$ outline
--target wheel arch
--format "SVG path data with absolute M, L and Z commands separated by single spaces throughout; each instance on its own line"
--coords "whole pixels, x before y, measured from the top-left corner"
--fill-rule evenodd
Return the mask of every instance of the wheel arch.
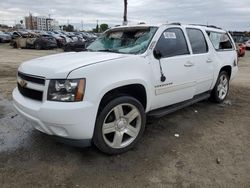
M 148 95 L 147 88 L 144 84 L 137 82 L 133 83 L 120 85 L 116 85 L 116 86 L 105 90 L 105 92 L 102 92 L 101 99 L 99 103 L 98 110 L 98 114 L 102 106 L 106 104 L 116 97 L 127 95 L 133 97 L 139 101 L 142 105 L 143 105 L 145 112 L 148 106 Z
M 232 67 L 229 65 L 225 65 L 227 66 L 223 66 L 220 70 L 220 71 L 218 75 L 223 71 L 227 72 L 227 73 L 229 77 L 230 80 L 232 72 Z

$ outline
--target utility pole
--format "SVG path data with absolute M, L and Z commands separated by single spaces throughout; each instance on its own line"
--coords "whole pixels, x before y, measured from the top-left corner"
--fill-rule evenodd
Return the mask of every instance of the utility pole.
M 81 29 L 83 32 L 83 20 L 81 20 Z
M 127 25 L 127 21 L 128 23 L 127 18 L 127 3 L 128 5 L 127 0 L 124 0 L 124 12 L 123 21 L 123 25 Z
M 96 33 L 99 33 L 99 20 L 97 20 L 96 31 Z

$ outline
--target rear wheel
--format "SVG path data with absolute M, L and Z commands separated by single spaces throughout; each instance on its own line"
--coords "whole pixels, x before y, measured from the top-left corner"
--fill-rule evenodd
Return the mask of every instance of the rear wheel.
M 103 152 L 109 154 L 117 154 L 125 152 L 132 148 L 138 141 L 141 137 L 145 129 L 146 120 L 146 116 L 143 107 L 139 101 L 132 97 L 127 96 L 123 96 L 114 99 L 111 101 L 102 109 L 97 118 L 95 130 L 93 140 L 95 145 Z
M 215 86 L 212 92 L 211 98 L 214 102 L 221 103 L 224 101 L 228 94 L 229 88 L 229 77 L 227 72 L 224 71 L 220 72 L 220 73 Z
M 17 43 L 15 41 L 13 44 L 14 49 L 15 48 L 17 48 Z
M 41 45 L 38 43 L 35 44 L 35 49 L 40 50 L 41 49 Z
M 71 47 L 69 45 L 65 45 L 67 46 L 64 46 L 64 51 L 67 52 L 68 52 L 72 51 Z

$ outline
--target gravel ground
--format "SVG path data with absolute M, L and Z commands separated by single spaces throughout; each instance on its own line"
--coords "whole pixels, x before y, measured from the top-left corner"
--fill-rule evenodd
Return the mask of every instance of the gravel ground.
M 236 79 L 231 83 L 230 94 L 224 104 L 217 105 L 207 101 L 196 104 L 152 122 L 148 124 L 144 137 L 134 149 L 122 155 L 114 156 L 106 156 L 93 147 L 87 148 L 76 148 L 55 142 L 52 138 L 32 129 L 30 124 L 13 112 L 11 102 L 11 92 L 16 85 L 15 76 L 18 65 L 23 61 L 37 57 L 62 52 L 58 50 L 45 51 L 11 49 L 8 45 L 0 45 L 0 179 L 0 188 L 11 187 L 124 187 L 222 187 L 250 187 L 250 107 L 250 53 L 240 60 L 240 70 Z M 179 133 L 179 137 L 174 136 Z

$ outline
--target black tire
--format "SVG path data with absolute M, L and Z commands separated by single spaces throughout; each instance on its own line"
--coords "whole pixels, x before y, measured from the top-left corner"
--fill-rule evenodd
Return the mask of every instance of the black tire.
M 69 52 L 72 51 L 72 50 L 70 46 L 66 45 L 65 47 L 64 45 L 64 50 L 65 52 Z
M 142 105 L 139 101 L 132 97 L 128 96 L 121 96 L 114 99 L 107 103 L 105 107 L 104 107 L 100 110 L 98 115 L 97 118 L 94 132 L 93 141 L 96 147 L 103 152 L 110 155 L 118 154 L 126 152 L 136 145 L 137 142 L 139 141 L 143 134 L 145 129 L 146 119 L 146 115 L 144 109 Z M 105 140 L 106 137 L 103 134 L 103 125 L 105 122 L 107 117 L 109 117 L 112 112 L 114 113 L 116 112 L 112 111 L 115 107 L 122 105 L 125 105 L 121 107 L 124 109 L 126 106 L 126 104 L 131 105 L 136 108 L 137 111 L 140 116 L 136 117 L 135 120 L 136 122 L 138 117 L 140 120 L 140 127 L 138 131 L 137 136 L 135 136 L 133 141 L 124 147 L 120 148 L 116 148 L 109 146 Z M 115 137 L 117 130 L 114 133 L 113 142 L 115 142 Z M 118 124 L 116 120 L 113 120 L 113 124 L 115 122 Z M 123 133 L 122 140 L 123 143 L 123 136 L 127 133 Z M 131 122 L 132 123 L 128 123 L 128 126 L 133 123 Z M 116 125 L 117 129 L 118 125 Z
M 226 98 L 228 94 L 229 90 L 229 79 L 230 81 L 228 73 L 225 71 L 221 71 L 219 74 L 218 79 L 217 77 L 217 81 L 213 90 L 212 90 L 210 99 L 214 102 L 218 103 L 222 103 Z M 220 97 L 219 90 L 218 92 L 220 85 L 220 81 L 222 77 L 226 78 L 227 80 L 227 92 L 225 92 L 225 97 L 223 94 L 223 97 Z
M 34 46 L 36 50 L 41 50 L 41 45 L 39 43 L 35 43 L 35 46 Z
M 15 48 L 17 48 L 17 43 L 15 41 L 13 44 L 14 49 Z

